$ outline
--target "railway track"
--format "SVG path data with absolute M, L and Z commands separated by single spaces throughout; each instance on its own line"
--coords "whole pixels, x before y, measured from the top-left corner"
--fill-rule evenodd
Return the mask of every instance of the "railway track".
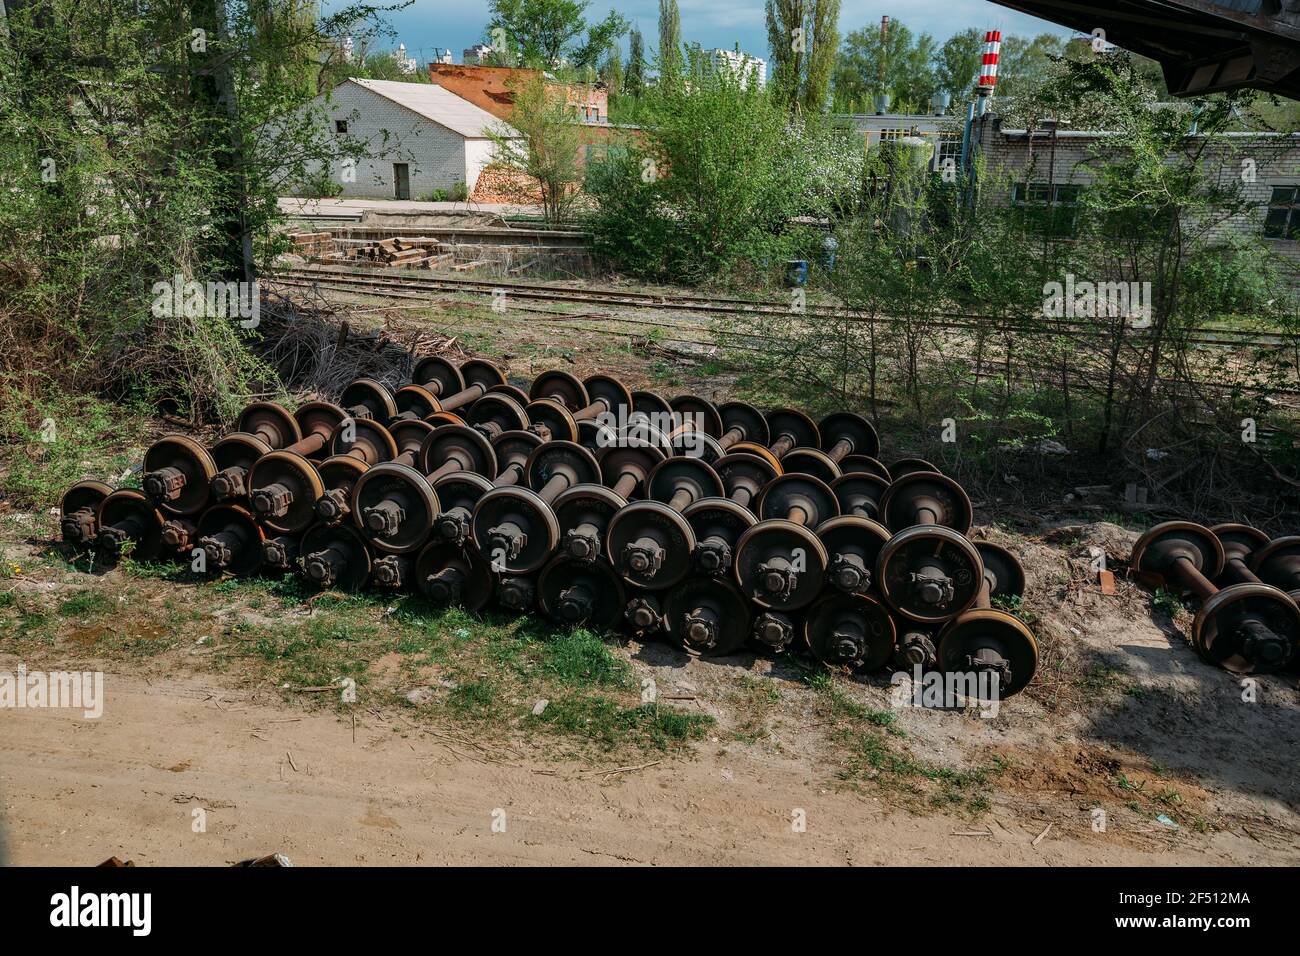
M 871 319 L 849 309 L 812 305 L 795 312 L 788 302 L 676 294 L 671 295 L 602 288 L 577 289 L 546 284 L 428 276 L 379 274 L 374 272 L 327 268 L 301 268 L 275 271 L 269 277 L 284 286 L 313 288 L 397 298 L 423 298 L 432 293 L 495 295 L 503 293 L 517 299 L 740 317 L 769 316 L 776 318 L 822 319 L 867 322 Z M 1006 334 L 1050 336 L 1062 335 L 1107 334 L 1106 330 L 1089 320 L 1056 319 L 1032 322 L 960 313 L 936 313 L 938 321 L 927 321 L 926 327 L 970 332 L 982 330 Z M 1197 327 L 1189 330 L 1188 343 L 1199 346 L 1229 348 L 1300 348 L 1300 335 L 1281 333 L 1262 334 L 1216 327 Z M 879 316 L 874 320 L 882 325 L 903 325 L 903 319 Z M 1132 330 L 1133 337 L 1141 336 L 1140 330 Z

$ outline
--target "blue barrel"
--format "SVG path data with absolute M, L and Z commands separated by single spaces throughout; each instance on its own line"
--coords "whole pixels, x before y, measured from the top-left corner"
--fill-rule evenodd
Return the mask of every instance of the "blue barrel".
M 808 280 L 809 266 L 807 260 L 792 260 L 787 262 L 787 273 L 786 278 L 787 286 L 792 287 L 802 286 L 806 285 Z

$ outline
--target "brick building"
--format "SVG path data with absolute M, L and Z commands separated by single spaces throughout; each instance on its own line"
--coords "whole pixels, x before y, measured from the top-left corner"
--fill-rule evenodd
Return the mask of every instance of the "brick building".
M 468 64 L 431 63 L 428 68 L 430 81 L 501 119 L 508 119 L 514 103 L 514 90 L 544 75 L 537 70 Z M 574 84 L 562 84 L 552 80 L 550 85 L 564 90 L 568 104 L 573 108 L 582 123 L 590 125 L 608 125 L 608 92 L 602 85 Z

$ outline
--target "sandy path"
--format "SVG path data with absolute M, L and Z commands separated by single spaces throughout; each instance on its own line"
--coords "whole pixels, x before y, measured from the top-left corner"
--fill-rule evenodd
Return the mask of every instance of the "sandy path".
M 829 789 L 819 775 L 794 763 L 772 764 L 703 744 L 696 759 L 674 759 L 626 774 L 601 775 L 579 765 L 541 765 L 501 752 L 508 764 L 476 759 L 468 746 L 444 743 L 390 715 L 387 723 L 364 713 L 356 728 L 333 715 L 305 714 L 206 679 L 178 678 L 159 681 L 108 673 L 106 715 L 92 722 L 71 711 L 16 710 L 0 713 L 0 788 L 9 863 L 36 865 L 94 863 L 112 855 L 146 864 L 218 865 L 279 850 L 298 864 L 471 864 L 639 863 L 650 864 L 893 864 L 1284 863 L 1297 857 L 1223 833 L 1166 850 L 1135 849 L 1121 834 L 1068 834 L 1066 822 L 1034 848 L 1041 821 L 1021 826 L 1004 806 L 977 823 L 938 814 L 919 816 L 889 808 L 881 799 Z M 792 809 L 806 810 L 807 832 L 792 832 Z M 194 832 L 192 810 L 207 811 L 207 832 Z M 504 811 L 505 832 L 493 832 L 494 811 Z M 953 836 L 987 826 L 993 837 Z

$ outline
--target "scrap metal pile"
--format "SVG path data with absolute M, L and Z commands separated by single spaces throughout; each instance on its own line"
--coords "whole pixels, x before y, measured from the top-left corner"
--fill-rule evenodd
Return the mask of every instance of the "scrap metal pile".
M 421 592 L 431 603 L 481 610 L 493 602 L 520 613 L 537 609 L 558 622 L 663 639 L 701 655 L 726 656 L 749 644 L 768 651 L 801 650 L 831 664 L 873 672 L 891 664 L 978 675 L 1008 697 L 1028 685 L 1038 664 L 1037 642 L 1022 620 L 993 606 L 1022 594 L 1026 578 L 1018 559 L 1001 547 L 968 539 L 973 508 L 961 485 L 922 459 L 880 464 L 878 434 L 865 418 L 845 411 L 815 422 L 795 409 L 761 412 L 749 404 L 631 392 L 616 377 L 545 372 L 523 393 L 490 362 L 429 357 L 414 363 L 413 382 L 394 391 L 371 379 L 353 381 L 334 403 L 312 400 L 293 413 L 278 404 L 257 401 L 243 410 L 236 429 L 207 448 L 183 434 L 164 437 L 145 454 L 139 491 L 83 480 L 62 499 L 63 539 L 108 564 L 128 552 L 137 560 L 180 558 L 208 575 L 298 572 L 318 588 L 355 591 L 368 587 Z

